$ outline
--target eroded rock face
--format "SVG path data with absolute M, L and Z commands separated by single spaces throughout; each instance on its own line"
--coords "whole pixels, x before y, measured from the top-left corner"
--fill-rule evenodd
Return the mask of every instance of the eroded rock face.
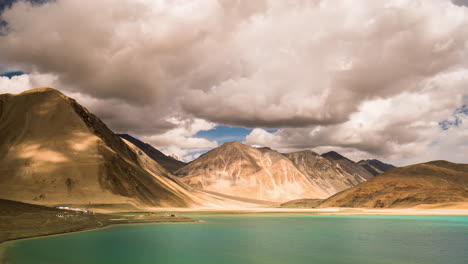
M 110 204 L 131 203 L 146 206 L 187 206 L 190 202 L 183 190 L 176 190 L 166 184 L 164 180 L 169 173 L 162 169 L 158 175 L 153 175 L 144 169 L 139 162 L 138 155 L 121 138 L 116 135 L 98 118 L 74 100 L 51 88 L 39 88 L 16 95 L 8 94 L 0 95 L 0 130 L 2 134 L 0 140 L 0 198 L 40 204 Z
M 163 166 L 167 170 L 172 173 L 186 165 L 186 163 L 181 161 L 178 157 L 174 156 L 168 156 L 163 153 L 149 144 L 143 142 L 127 134 L 119 134 L 120 137 L 130 142 L 136 146 L 151 158 Z
M 284 155 L 291 160 L 300 171 L 309 178 L 315 188 L 328 195 L 329 196 L 354 186 L 367 180 L 369 176 L 367 171 L 362 170 L 353 162 L 336 153 L 336 159 L 329 159 L 309 150 L 285 154 Z M 335 160 L 346 159 L 346 167 L 343 163 Z
M 446 161 L 435 161 L 431 162 L 403 167 L 395 168 L 372 179 L 335 195 L 324 201 L 320 206 L 325 207 L 356 207 L 375 208 L 412 207 L 424 204 L 436 204 L 449 203 L 468 202 L 468 165 L 451 163 Z
M 368 171 L 375 176 L 390 170 L 397 167 L 390 164 L 384 163 L 378 160 L 374 159 L 369 159 L 371 160 L 362 160 L 357 163 L 360 165 Z
M 183 181 L 193 187 L 209 191 L 221 193 L 229 195 L 249 198 L 259 200 L 264 200 L 282 202 L 302 198 L 323 198 L 328 196 L 326 193 L 314 187 L 310 180 L 298 170 L 294 164 L 287 158 L 275 151 L 268 148 L 263 148 L 259 149 L 242 144 L 238 142 L 229 142 L 203 155 L 186 166 L 176 171 L 176 175 L 180 176 Z
M 340 168 L 344 171 L 348 173 L 357 177 L 361 177 L 367 180 L 373 178 L 373 175 L 368 171 L 358 164 L 356 162 L 352 161 L 338 153 L 333 151 L 322 154 L 321 156 L 327 159 L 333 163 L 339 165 Z

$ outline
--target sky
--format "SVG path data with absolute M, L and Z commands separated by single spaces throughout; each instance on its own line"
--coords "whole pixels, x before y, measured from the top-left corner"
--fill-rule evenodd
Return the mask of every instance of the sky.
M 234 140 L 255 146 L 266 146 L 285 152 L 311 149 L 320 153 L 335 150 L 354 160 L 376 158 L 398 165 L 441 159 L 468 164 L 468 0 L 359 0 L 305 0 L 283 1 L 266 0 L 246 1 L 220 0 L 58 0 L 37 4 L 0 0 L 2 26 L 0 30 L 0 93 L 16 93 L 36 87 L 51 86 L 76 99 L 106 122 L 115 132 L 132 134 L 168 154 L 174 154 L 188 161 L 227 141 Z

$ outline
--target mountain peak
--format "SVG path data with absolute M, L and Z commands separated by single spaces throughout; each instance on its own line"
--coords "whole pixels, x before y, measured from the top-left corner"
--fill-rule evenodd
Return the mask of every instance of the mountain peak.
M 206 153 L 175 172 L 181 179 L 185 183 L 195 188 L 227 195 L 257 200 L 278 201 L 285 201 L 305 197 L 322 198 L 327 196 L 315 188 L 310 182 L 294 165 L 290 160 L 274 150 L 267 148 L 256 148 L 235 141 L 228 142 Z
M 0 198 L 40 204 L 124 204 L 128 203 L 149 206 L 186 206 L 190 200 L 187 195 L 173 188 L 165 174 L 151 171 L 141 164 L 139 156 L 133 149 L 116 135 L 97 117 L 73 99 L 50 87 L 43 87 L 30 90 L 14 95 L 0 96 L 0 130 L 2 134 L 0 142 L 0 166 L 3 170 L 0 179 Z
M 217 148 L 214 149 L 225 150 L 231 150 L 235 149 L 246 150 L 251 148 L 251 146 L 247 145 L 237 141 L 231 141 L 223 144 Z
M 330 152 L 325 153 L 320 156 L 327 158 L 328 159 L 336 160 L 340 160 L 344 159 L 349 160 L 349 159 L 334 151 L 330 151 Z
M 342 168 L 352 174 L 358 174 L 362 177 L 366 179 L 371 179 L 374 175 L 362 166 L 353 161 L 334 151 L 330 151 L 321 155 L 323 157 L 333 162 L 339 163 Z
M 375 176 L 382 173 L 392 169 L 396 167 L 395 166 L 380 161 L 376 159 L 369 159 L 365 160 L 362 160 L 357 163 L 367 170 L 372 174 Z
M 426 164 L 437 166 L 439 166 L 444 167 L 450 165 L 455 163 L 452 163 L 445 160 L 436 160 L 432 161 L 426 162 Z
M 222 146 L 248 146 L 240 142 L 236 141 L 230 141 L 228 142 L 227 142 L 221 145 Z
M 456 167 L 461 164 L 454 163 L 444 160 L 436 160 L 432 161 L 424 163 L 422 164 L 430 165 L 434 166 L 448 169 L 452 169 Z
M 296 155 L 308 155 L 319 156 L 319 154 L 311 150 L 301 150 L 303 151 L 292 152 L 287 154 Z
M 63 94 L 60 91 L 54 88 L 50 87 L 38 87 L 40 88 L 35 88 L 21 92 L 20 94 L 26 94 L 41 93 L 52 92 L 60 94 Z

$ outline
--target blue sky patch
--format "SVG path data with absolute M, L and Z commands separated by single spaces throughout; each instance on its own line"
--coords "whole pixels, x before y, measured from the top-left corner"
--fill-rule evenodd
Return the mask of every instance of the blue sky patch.
M 461 117 L 464 116 L 468 116 L 468 105 L 464 105 L 461 107 L 456 109 L 453 114 L 449 119 L 441 121 L 438 123 L 442 130 L 447 130 L 451 128 L 452 127 L 459 127 L 463 122 Z
M 15 76 L 25 75 L 24 74 L 26 73 L 19 71 L 13 71 L 15 72 L 10 72 L 2 73 L 1 72 L 0 77 L 6 77 L 11 78 Z
M 243 127 L 233 127 L 227 126 L 219 125 L 214 128 L 210 130 L 204 131 L 200 131 L 193 136 L 199 138 L 203 138 L 212 141 L 217 141 L 219 145 L 227 142 L 234 141 L 244 142 L 247 135 L 251 133 L 252 129 L 248 129 Z M 276 129 L 271 129 L 267 132 L 273 133 L 279 130 Z

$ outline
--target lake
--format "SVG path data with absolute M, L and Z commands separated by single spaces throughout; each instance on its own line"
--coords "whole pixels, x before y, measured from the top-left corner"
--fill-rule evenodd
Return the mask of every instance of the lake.
M 93 231 L 10 242 L 3 246 L 9 263 L 22 264 L 138 264 L 158 263 L 167 264 L 211 263 L 215 264 L 248 263 L 282 264 L 363 263 L 421 263 L 468 264 L 468 216 L 332 216 L 310 215 L 255 214 L 253 215 L 186 215 L 204 221 L 200 223 L 176 223 L 121 225 Z

